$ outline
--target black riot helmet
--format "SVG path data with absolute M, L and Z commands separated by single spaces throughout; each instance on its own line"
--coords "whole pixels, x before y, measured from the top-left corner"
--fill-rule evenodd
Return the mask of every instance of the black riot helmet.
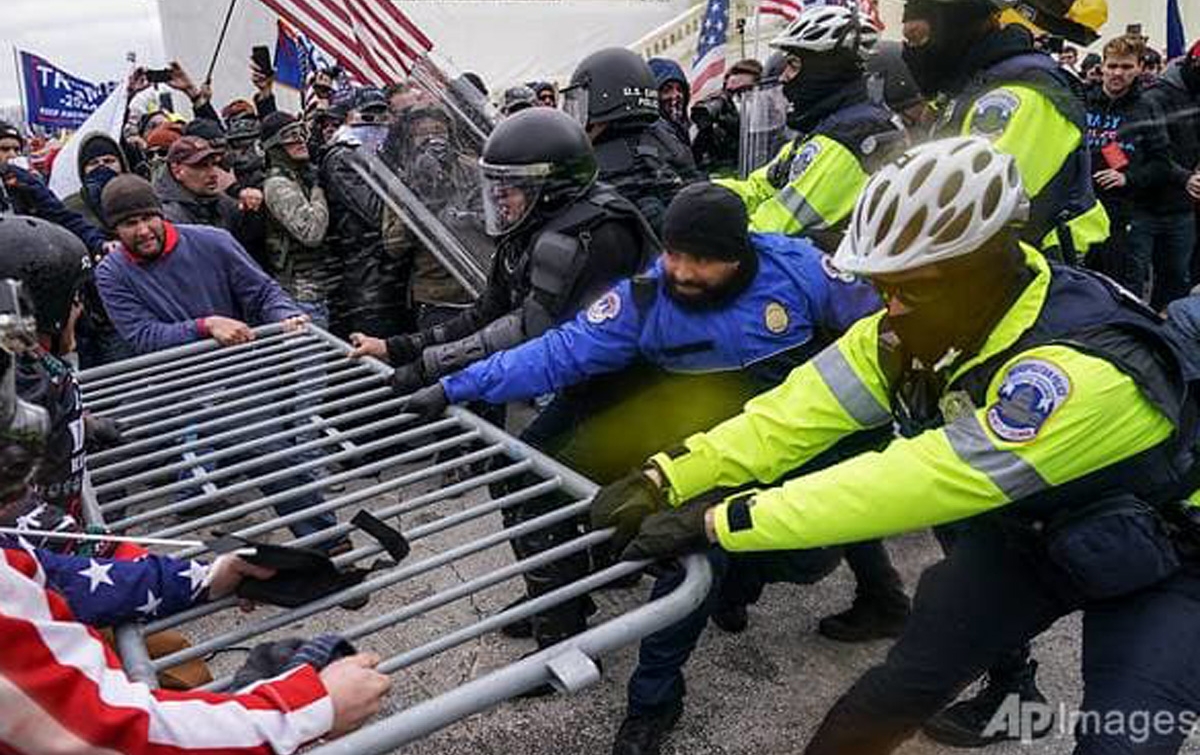
M 597 177 L 598 169 L 593 148 L 581 125 L 563 112 L 548 108 L 529 108 L 500 121 L 485 143 L 479 164 L 487 230 L 490 235 L 503 236 L 517 230 L 535 213 L 544 215 L 555 212 L 587 192 Z
M 659 117 L 657 83 L 648 63 L 639 55 L 625 48 L 607 48 L 594 53 L 585 58 L 574 71 L 568 87 L 562 91 L 562 109 L 585 126 L 618 121 L 627 122 L 652 122 Z
M 0 214 L 0 279 L 14 279 L 22 282 L 24 290 L 32 301 L 39 333 L 55 341 L 67 324 L 75 297 L 90 270 L 90 260 L 85 246 L 78 238 L 58 225 L 37 218 Z

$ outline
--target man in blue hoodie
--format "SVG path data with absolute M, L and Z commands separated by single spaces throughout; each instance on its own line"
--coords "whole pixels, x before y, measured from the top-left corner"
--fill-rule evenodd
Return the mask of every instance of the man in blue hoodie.
M 659 111 L 662 118 L 684 144 L 691 145 L 690 127 L 691 123 L 688 116 L 690 100 L 690 85 L 682 69 L 677 62 L 664 58 L 650 58 L 648 63 L 657 83 L 659 98 Z
M 226 230 L 204 226 L 174 225 L 163 218 L 161 204 L 148 181 L 130 173 L 109 180 L 102 193 L 102 211 L 123 246 L 105 257 L 96 270 L 96 280 L 103 302 L 119 334 L 142 354 L 212 337 L 222 346 L 245 343 L 254 339 L 253 326 L 282 321 L 285 329 L 299 329 L 308 320 L 300 309 L 254 261 Z M 315 472 L 303 469 L 284 479 L 262 484 L 264 494 L 272 495 L 314 482 Z M 333 513 L 324 513 L 289 525 L 297 538 L 337 524 Z M 312 490 L 276 506 L 276 512 L 283 515 L 322 504 L 322 494 Z M 316 545 L 334 551 L 348 550 L 349 542 L 342 538 Z M 260 452 L 267 455 L 286 447 L 287 441 L 281 440 L 262 445 Z M 287 468 L 291 462 L 277 461 L 260 465 L 267 473 Z

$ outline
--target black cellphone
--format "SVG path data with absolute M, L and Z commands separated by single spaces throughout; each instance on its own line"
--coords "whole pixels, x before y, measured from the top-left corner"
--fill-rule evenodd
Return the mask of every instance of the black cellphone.
M 147 80 L 150 84 L 157 84 L 166 83 L 170 81 L 172 77 L 172 71 L 167 67 L 162 69 L 146 69 L 145 73 Z
M 257 45 L 252 48 L 251 59 L 262 75 L 270 76 L 274 74 L 270 50 L 267 46 Z

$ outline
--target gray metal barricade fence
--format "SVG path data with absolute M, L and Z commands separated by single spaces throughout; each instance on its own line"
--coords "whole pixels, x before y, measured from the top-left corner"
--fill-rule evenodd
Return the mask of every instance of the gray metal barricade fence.
M 526 572 L 586 551 L 610 538 L 610 531 L 579 534 L 535 555 L 515 560 L 508 542 L 581 516 L 596 485 L 466 410 L 452 407 L 443 418 L 420 422 L 386 384 L 391 369 L 374 360 L 349 361 L 347 344 L 315 327 L 286 333 L 278 325 L 259 328 L 251 343 L 221 348 L 209 340 L 82 372 L 84 403 L 95 415 L 117 420 L 124 436 L 121 446 L 91 455 L 85 481 L 85 512 L 93 524 L 116 534 L 201 539 L 175 556 L 204 556 L 217 532 L 298 545 L 324 545 L 356 534 L 344 515 L 336 525 L 294 537 L 285 530 L 318 515 L 360 508 L 400 527 L 413 552 L 399 564 L 377 561 L 363 582 L 294 608 L 261 609 L 249 619 L 236 611 L 236 598 L 213 601 L 178 614 L 117 628 L 117 644 L 129 675 L 153 686 L 159 671 L 196 658 L 220 659 L 246 644 L 278 637 L 299 622 L 316 622 L 383 656 L 382 672 L 411 670 L 497 630 L 643 569 L 644 563 L 619 563 L 523 603 L 510 602 L 523 592 L 519 579 Z M 598 625 L 558 645 L 521 658 L 516 644 L 512 663 L 433 693 L 421 702 L 395 701 L 398 710 L 357 732 L 313 750 L 323 755 L 384 753 L 547 682 L 567 691 L 579 690 L 600 678 L 594 659 L 675 622 L 699 606 L 711 585 L 711 571 L 704 557 L 685 558 L 686 578 L 673 593 Z M 528 520 L 502 523 L 498 513 L 549 493 L 565 497 L 564 504 Z M 177 627 L 189 636 L 192 646 L 151 660 L 144 639 L 148 634 Z M 333 563 L 362 566 L 385 551 L 381 544 L 352 541 Z M 448 622 L 437 613 L 466 601 L 473 607 L 466 619 Z M 408 643 L 397 636 L 397 626 L 413 628 L 419 619 L 433 622 Z M 308 507 L 283 514 L 271 509 L 307 496 Z M 232 677 L 221 668 L 210 689 L 227 689 Z M 475 602 L 485 598 L 505 604 L 496 611 L 481 610 Z M 365 600 L 371 610 L 357 615 L 343 609 Z

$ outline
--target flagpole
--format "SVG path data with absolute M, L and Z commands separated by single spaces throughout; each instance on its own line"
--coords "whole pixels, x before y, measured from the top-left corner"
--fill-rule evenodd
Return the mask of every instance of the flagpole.
M 26 107 L 26 92 L 24 82 L 23 70 L 20 63 L 20 55 L 15 43 L 12 47 L 14 59 L 14 70 L 18 85 L 19 99 L 19 106 L 22 116 L 21 120 L 28 126 L 33 126 L 28 122 L 29 114 Z
M 232 15 L 236 6 L 237 0 L 230 0 L 216 45 L 204 81 L 205 84 L 211 85 L 213 72 L 231 20 Z

